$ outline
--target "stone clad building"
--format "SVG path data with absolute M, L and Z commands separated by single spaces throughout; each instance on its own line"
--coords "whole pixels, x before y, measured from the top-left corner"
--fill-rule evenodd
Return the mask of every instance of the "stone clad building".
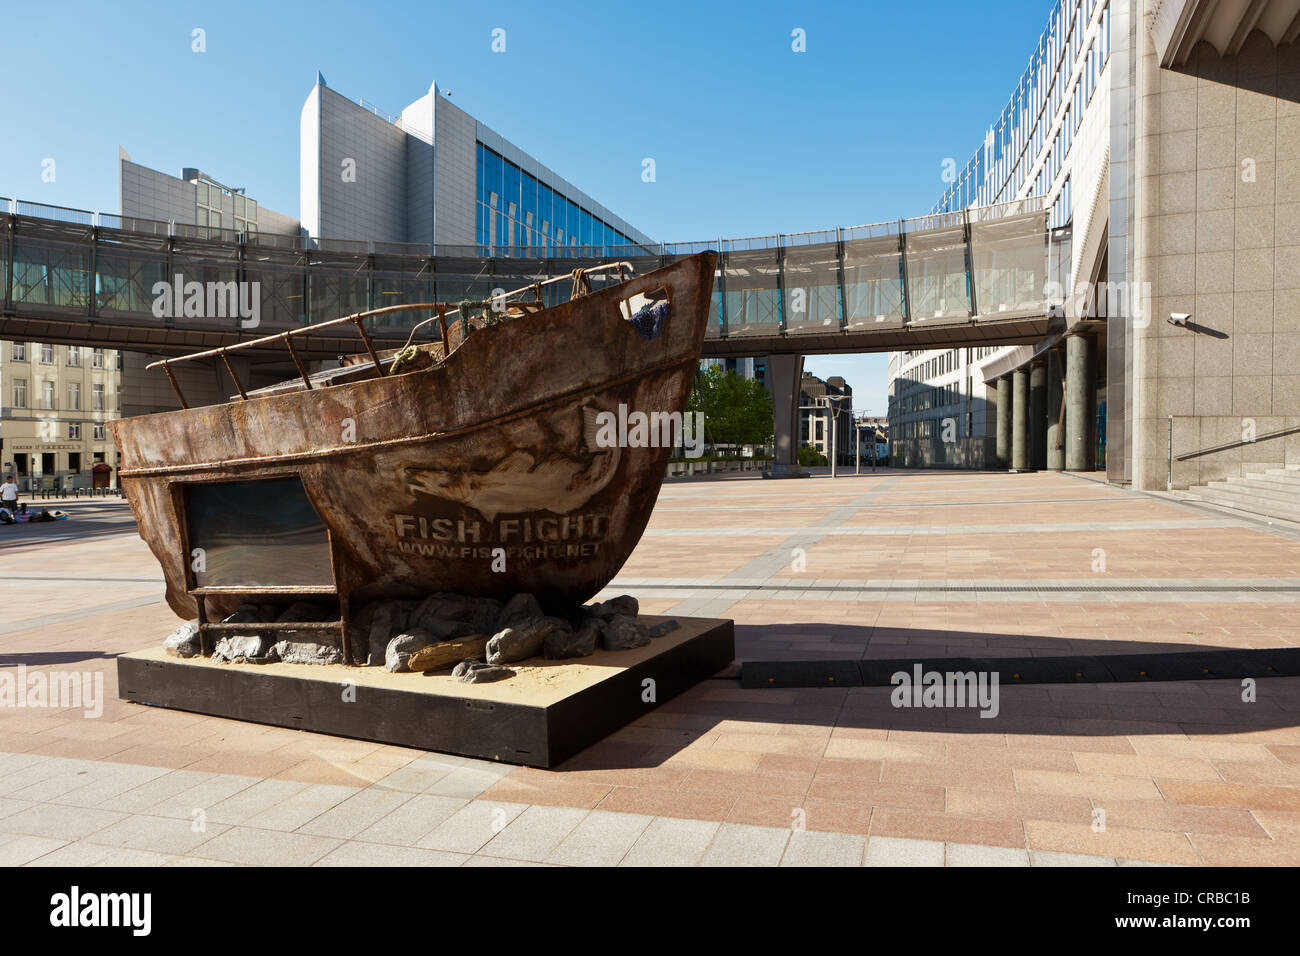
M 852 460 L 855 440 L 852 401 L 852 387 L 840 376 L 832 376 L 824 380 L 804 371 L 800 387 L 800 426 L 801 446 L 810 446 L 829 459 L 833 448 L 841 462 Z
M 13 475 L 22 494 L 41 489 L 66 490 L 115 486 L 120 457 L 107 430 L 107 421 L 121 416 L 121 355 L 117 350 L 27 342 L 0 342 L 0 430 L 3 476 Z

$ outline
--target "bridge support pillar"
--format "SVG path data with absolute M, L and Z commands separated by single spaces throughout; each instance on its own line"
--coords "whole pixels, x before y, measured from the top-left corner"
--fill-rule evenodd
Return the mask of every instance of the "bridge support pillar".
M 1027 368 L 1022 367 L 1011 372 L 1012 386 L 1012 407 L 1010 468 L 1016 471 L 1025 471 L 1030 469 L 1029 376 Z
M 774 424 L 774 459 L 772 469 L 763 473 L 765 478 L 783 478 L 806 477 L 810 474 L 803 470 L 798 463 L 799 427 L 799 399 L 803 368 L 803 356 L 792 354 L 768 355 L 766 369 L 768 388 L 773 400 Z
M 1012 413 L 1012 385 L 1010 376 L 1004 375 L 996 380 L 996 457 L 1000 467 L 1009 467 L 1011 455 Z
M 1046 426 L 1046 469 L 1059 471 L 1064 468 L 1063 418 L 1062 412 L 1063 400 L 1062 358 L 1058 349 L 1053 349 L 1048 355 L 1047 365 Z
M 1046 432 L 1047 420 L 1046 413 L 1047 391 L 1047 363 L 1040 359 L 1032 362 L 1030 367 L 1029 392 L 1030 466 L 1037 471 L 1046 467 Z
M 1064 468 L 1073 471 L 1088 471 L 1094 468 L 1095 439 L 1092 431 L 1093 410 L 1095 403 L 1095 375 L 1093 367 L 1093 339 L 1083 334 L 1071 334 L 1066 336 Z

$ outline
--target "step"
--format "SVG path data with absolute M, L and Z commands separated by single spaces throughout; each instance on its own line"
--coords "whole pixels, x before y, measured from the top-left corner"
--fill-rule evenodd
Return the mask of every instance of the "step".
M 1228 481 L 1210 481 L 1206 487 L 1230 492 L 1234 492 L 1274 501 L 1281 505 L 1300 505 L 1300 496 L 1288 489 L 1274 487 L 1252 483 L 1240 480 L 1228 479 Z
M 1286 520 L 1300 522 L 1300 505 L 1290 505 L 1244 493 L 1222 489 L 1200 488 L 1194 490 L 1203 500 L 1264 516 L 1275 517 Z
M 1284 520 L 1300 522 L 1300 503 L 1290 504 L 1231 489 L 1222 488 L 1200 487 L 1190 491 L 1208 502 L 1260 515 L 1279 518 Z
M 1295 482 L 1300 482 L 1300 469 L 1293 467 L 1287 468 L 1269 468 L 1262 474 L 1270 478 L 1278 478 Z
M 1289 491 L 1267 488 L 1262 488 L 1251 485 L 1239 484 L 1233 484 L 1226 486 L 1218 482 L 1213 482 L 1209 485 L 1215 490 L 1247 496 L 1260 505 L 1268 504 L 1271 508 L 1280 509 L 1300 508 L 1300 497 Z
M 1294 494 L 1295 498 L 1300 498 L 1300 480 L 1294 481 L 1286 479 L 1280 475 L 1250 475 L 1243 477 L 1230 477 L 1229 484 L 1241 486 L 1245 488 L 1257 488 L 1264 492 L 1271 490 L 1285 494 Z
M 1244 477 L 1231 476 L 1223 480 L 1206 481 L 1206 485 L 1230 485 L 1235 488 L 1254 489 L 1263 492 L 1270 492 L 1285 496 L 1300 496 L 1300 485 L 1294 485 L 1283 480 L 1252 476 Z

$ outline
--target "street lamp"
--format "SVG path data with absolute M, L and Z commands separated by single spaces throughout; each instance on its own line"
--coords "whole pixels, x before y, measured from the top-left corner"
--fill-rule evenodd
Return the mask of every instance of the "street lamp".
M 831 464 L 831 478 L 836 478 L 838 416 L 842 408 L 838 405 L 835 410 L 835 415 L 831 429 L 831 445 L 832 449 Z M 848 395 L 825 395 L 829 408 L 829 402 L 834 401 L 838 402 L 852 397 Z
M 860 465 L 861 435 L 862 423 L 854 418 L 856 451 L 855 456 L 855 475 L 860 475 Z M 870 450 L 872 464 L 872 471 L 875 472 L 875 450 L 874 441 Z M 869 409 L 851 409 L 851 414 L 855 415 L 859 413 L 865 415 L 869 414 Z

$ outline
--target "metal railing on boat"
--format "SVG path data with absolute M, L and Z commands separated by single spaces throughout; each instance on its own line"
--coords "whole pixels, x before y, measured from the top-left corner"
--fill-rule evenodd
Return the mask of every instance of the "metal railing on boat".
M 146 371 L 161 367 L 184 409 L 189 407 L 172 369 L 173 364 L 216 357 L 221 359 L 237 390 L 241 400 L 248 400 L 248 394 L 229 360 L 230 353 L 281 342 L 286 346 L 307 391 L 313 389 L 311 377 L 294 347 L 293 338 L 352 323 L 357 330 L 378 376 L 383 377 L 387 374 L 371 339 L 364 326 L 364 321 L 373 317 L 405 311 L 432 311 L 437 314 L 413 326 L 406 342 L 409 347 L 418 328 L 435 321 L 439 322 L 444 357 L 450 352 L 446 312 L 453 309 L 472 308 L 502 311 L 511 306 L 539 310 L 543 307 L 541 288 L 565 281 L 573 282 L 572 299 L 591 291 L 589 275 L 616 271 L 620 284 L 636 272 L 630 262 L 620 260 L 585 269 L 575 269 L 572 273 L 535 282 L 488 299 L 456 303 L 436 302 L 408 303 L 373 309 L 230 345 L 157 361 L 146 366 Z M 510 299 L 531 291 L 535 295 L 532 301 L 511 303 Z

